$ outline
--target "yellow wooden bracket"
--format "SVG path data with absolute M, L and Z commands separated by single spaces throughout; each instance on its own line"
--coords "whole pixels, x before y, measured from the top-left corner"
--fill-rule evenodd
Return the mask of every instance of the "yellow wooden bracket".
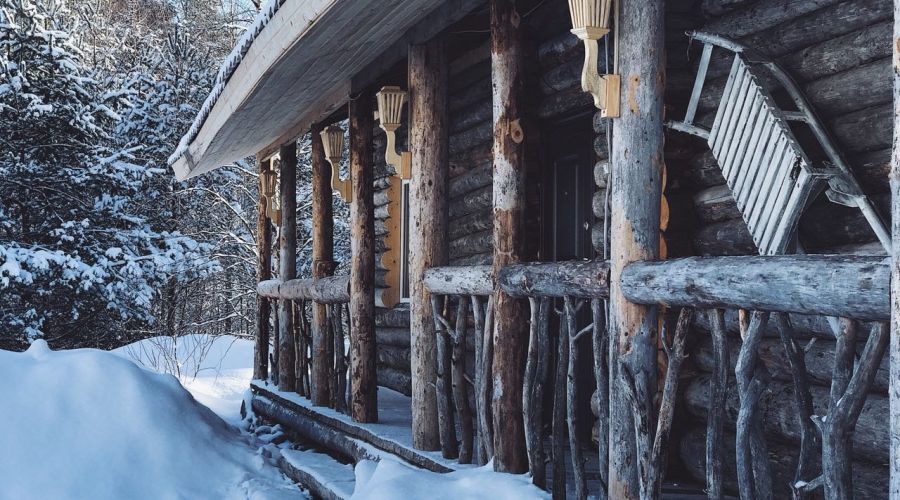
M 616 118 L 620 116 L 620 107 L 621 79 L 619 75 L 613 74 L 600 74 L 597 63 L 599 55 L 599 39 L 608 33 L 608 29 L 586 27 L 570 30 L 583 41 L 585 48 L 585 56 L 581 79 L 582 90 L 589 93 L 593 96 L 595 106 L 600 109 L 603 117 Z

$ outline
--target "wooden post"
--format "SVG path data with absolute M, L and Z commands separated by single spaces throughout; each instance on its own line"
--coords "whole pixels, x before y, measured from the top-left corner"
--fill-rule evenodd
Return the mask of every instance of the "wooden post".
M 262 194 L 262 175 L 259 175 L 259 197 L 257 219 L 257 277 L 260 282 L 271 279 L 271 247 L 272 231 L 266 214 L 267 208 L 267 200 Z M 255 348 L 254 371 L 254 379 L 263 380 L 268 379 L 269 329 L 270 303 L 269 299 L 257 295 L 257 330 Z M 258 165 L 258 170 L 260 174 L 269 168 L 268 160 L 257 159 Z
M 895 111 L 893 137 L 893 149 L 890 179 L 892 198 L 892 236 L 891 267 L 892 271 L 891 288 L 890 368 L 890 420 L 891 424 L 890 461 L 890 476 L 889 495 L 892 500 L 900 499 L 900 0 L 894 0 L 893 56 L 894 72 L 894 105 Z
M 280 257 L 279 262 L 279 276 L 282 282 L 296 278 L 296 230 L 297 226 L 296 213 L 296 180 L 297 150 L 295 141 L 280 147 L 280 188 L 281 210 L 281 229 L 279 236 Z M 279 389 L 283 391 L 296 391 L 294 332 L 291 301 L 281 299 L 278 303 L 279 329 Z
M 493 272 L 496 280 L 501 267 L 521 261 L 524 244 L 525 176 L 525 133 L 522 127 L 521 107 L 523 103 L 525 77 L 519 15 L 512 0 L 491 0 L 491 36 L 493 112 Z M 528 470 L 522 407 L 523 367 L 527 352 L 528 339 L 526 310 L 521 302 L 498 289 L 495 296 L 495 317 L 492 398 L 494 437 L 494 470 L 513 473 L 522 473 Z
M 351 240 L 350 346 L 351 392 L 351 417 L 358 422 L 378 422 L 375 323 L 375 258 L 373 144 L 372 139 L 374 122 L 372 96 L 365 90 L 349 103 L 350 143 L 350 173 L 352 180 L 352 201 L 350 205 Z
M 410 222 L 409 257 L 412 394 L 412 426 L 414 447 L 424 450 L 437 450 L 440 446 L 435 389 L 437 364 L 435 327 L 431 301 L 423 283 L 425 269 L 447 264 L 449 249 L 446 237 L 448 222 L 448 168 L 447 81 L 448 67 L 443 39 L 439 37 L 424 44 L 409 47 L 409 75 L 410 123 L 409 143 L 412 154 L 412 168 L 409 192 Z
M 635 447 L 634 419 L 622 383 L 620 364 L 627 364 L 634 377 L 639 398 L 651 398 L 656 394 L 657 372 L 657 307 L 629 303 L 623 295 L 620 280 L 624 266 L 633 261 L 657 259 L 659 255 L 661 177 L 663 168 L 663 98 L 665 75 L 664 36 L 664 3 L 656 0 L 632 0 L 620 3 L 619 23 L 616 27 L 619 39 L 619 72 L 622 77 L 621 117 L 613 121 L 611 203 L 610 376 L 609 498 L 628 499 L 638 498 L 638 457 Z M 653 408 L 652 400 L 642 407 Z
M 320 134 L 322 129 L 321 125 L 315 124 L 311 131 L 312 207 L 312 257 L 313 261 L 312 272 L 313 278 L 318 279 L 332 275 L 335 267 L 333 260 L 333 207 L 331 180 L 331 168 L 325 157 L 324 148 Z M 333 334 L 328 319 L 328 305 L 313 301 L 312 308 L 313 315 L 312 332 L 312 355 L 311 398 L 314 405 L 327 406 L 331 400 L 330 382 L 333 378 L 334 352 Z

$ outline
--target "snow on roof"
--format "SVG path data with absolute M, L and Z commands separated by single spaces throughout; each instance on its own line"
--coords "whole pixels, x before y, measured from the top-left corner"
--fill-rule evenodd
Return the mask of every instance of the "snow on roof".
M 221 95 L 226 85 L 254 41 L 282 6 L 286 0 L 265 0 L 250 27 L 245 31 L 221 66 L 217 74 L 212 90 L 205 100 L 188 131 L 184 134 L 175 150 L 168 159 L 168 164 L 172 165 L 186 153 L 189 145 L 196 137 L 216 102 Z
M 223 65 L 213 90 L 194 122 L 169 160 L 177 178 L 183 179 L 197 175 L 248 156 L 276 148 L 307 131 L 310 125 L 323 119 L 348 101 L 352 80 L 372 78 L 369 74 L 402 58 L 402 52 L 389 50 L 399 41 L 404 48 L 410 40 L 404 37 L 411 31 L 424 41 L 480 4 L 478 0 L 269 0 L 253 25 Z M 428 24 L 418 25 L 425 18 L 430 19 Z

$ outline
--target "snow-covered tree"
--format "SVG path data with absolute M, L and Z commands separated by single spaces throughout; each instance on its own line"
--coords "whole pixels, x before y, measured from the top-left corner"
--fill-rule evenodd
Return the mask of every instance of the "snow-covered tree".
M 0 326 L 6 346 L 42 336 L 63 345 L 71 338 L 83 338 L 85 330 L 91 332 L 98 345 L 114 344 L 129 323 L 152 323 L 151 303 L 158 288 L 171 279 L 184 279 L 209 272 L 216 266 L 204 245 L 178 232 L 155 227 L 138 204 L 156 176 L 168 175 L 163 169 L 134 163 L 141 146 L 121 147 L 115 134 L 123 119 L 113 108 L 119 108 L 120 92 L 109 92 L 85 64 L 78 38 L 78 17 L 62 0 L 0 0 L 0 128 L 6 132 L 0 139 L 0 288 L 4 299 L 0 305 Z

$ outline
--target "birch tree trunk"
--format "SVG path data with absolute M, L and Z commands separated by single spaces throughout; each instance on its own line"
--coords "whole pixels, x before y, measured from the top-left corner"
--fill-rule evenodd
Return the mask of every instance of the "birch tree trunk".
M 892 215 L 891 219 L 892 235 L 892 243 L 891 262 L 892 266 L 891 293 L 890 363 L 890 424 L 891 428 L 890 457 L 890 480 L 889 493 L 892 500 L 900 499 L 900 0 L 894 0 L 894 41 L 893 45 L 894 87 L 894 104 L 895 114 L 894 118 L 893 147 L 890 181 L 892 200 Z

